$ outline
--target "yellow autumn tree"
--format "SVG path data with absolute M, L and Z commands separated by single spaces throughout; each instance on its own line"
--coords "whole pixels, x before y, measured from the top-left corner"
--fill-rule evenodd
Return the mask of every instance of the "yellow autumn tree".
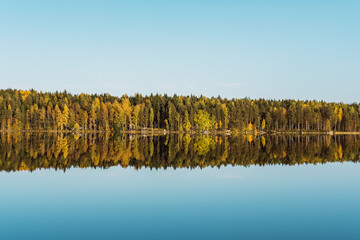
M 128 125 L 127 124 L 127 119 L 130 125 L 132 122 L 131 115 L 132 117 L 132 107 L 128 97 L 126 96 L 122 99 L 121 104 L 121 108 L 125 114 L 124 115 L 124 119 L 125 127 L 126 129 Z
M 216 122 L 213 116 L 209 116 L 211 115 L 206 111 L 204 110 L 200 110 L 195 114 L 194 119 L 197 129 L 201 131 L 205 131 L 209 130 L 213 128 Z
M 63 122 L 62 113 L 60 109 L 56 103 L 54 110 L 55 116 L 55 120 L 57 129 L 58 129 L 62 130 L 63 128 Z
M 64 127 L 66 127 L 67 123 L 68 125 L 69 117 L 69 109 L 67 105 L 65 103 L 64 108 L 62 114 L 62 119 L 61 117 L 62 125 Z M 61 128 L 62 131 L 64 129 L 62 128 Z
M 262 130 L 264 130 L 266 126 L 266 121 L 267 120 L 263 119 L 261 125 Z
M 191 124 L 189 120 L 189 115 L 187 111 L 186 110 L 183 122 L 183 126 L 182 126 L 184 131 L 187 132 L 191 129 Z

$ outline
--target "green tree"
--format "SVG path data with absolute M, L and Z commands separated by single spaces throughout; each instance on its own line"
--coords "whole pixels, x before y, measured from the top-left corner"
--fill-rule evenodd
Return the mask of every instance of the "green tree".
M 210 116 L 210 115 L 207 111 L 203 110 L 200 110 L 195 114 L 194 119 L 196 126 L 196 128 L 200 131 L 205 131 L 213 129 L 216 122 L 214 118 L 215 117 Z

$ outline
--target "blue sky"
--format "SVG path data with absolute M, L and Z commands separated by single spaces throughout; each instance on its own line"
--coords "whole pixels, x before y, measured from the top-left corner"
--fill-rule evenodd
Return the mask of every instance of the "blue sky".
M 194 1 L 66 1 L 14 1 L 0 0 L 0 88 L 16 88 L 48 91 L 67 90 L 73 93 L 109 93 L 115 95 L 141 93 L 145 94 L 156 93 L 215 96 L 231 97 L 314 99 L 332 101 L 359 102 L 360 76 L 360 1 L 354 1 Z

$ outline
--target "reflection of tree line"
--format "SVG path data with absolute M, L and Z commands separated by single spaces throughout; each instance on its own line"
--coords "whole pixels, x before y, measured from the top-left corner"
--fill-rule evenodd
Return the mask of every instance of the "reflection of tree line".
M 240 165 L 244 166 L 257 165 L 267 165 L 280 164 L 284 165 L 307 164 L 314 164 L 330 162 L 358 161 L 360 152 L 360 138 L 356 136 L 327 136 L 323 135 L 291 136 L 287 135 L 258 137 L 248 136 L 217 136 L 201 135 L 193 136 L 176 134 L 164 136 L 145 137 L 139 136 L 129 136 L 109 137 L 105 135 L 58 135 L 38 134 L 34 135 L 26 134 L 4 134 L 0 135 L 1 140 L 0 147 L 0 171 L 7 171 L 45 169 L 50 168 L 66 170 L 72 167 L 78 167 L 82 168 L 93 167 L 107 168 L 113 166 L 120 165 L 125 168 L 129 166 L 139 169 L 143 167 L 157 168 L 202 168 L 210 166 L 215 167 L 230 165 Z

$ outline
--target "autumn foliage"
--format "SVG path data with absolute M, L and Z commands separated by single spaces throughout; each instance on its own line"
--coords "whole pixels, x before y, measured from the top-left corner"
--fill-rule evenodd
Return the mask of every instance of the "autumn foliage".
M 0 131 L 49 131 L 66 132 L 70 131 L 83 132 L 116 132 L 161 129 L 170 131 L 187 132 L 224 132 L 229 131 L 238 132 L 279 131 L 360 131 L 360 104 L 329 103 L 316 101 L 277 100 L 268 100 L 262 99 L 252 100 L 247 98 L 237 99 L 208 98 L 203 96 L 176 96 L 158 95 L 143 96 L 139 94 L 132 96 L 125 95 L 118 97 L 107 94 L 71 94 L 67 92 L 44 93 L 33 90 L 17 90 L 9 89 L 0 91 Z

